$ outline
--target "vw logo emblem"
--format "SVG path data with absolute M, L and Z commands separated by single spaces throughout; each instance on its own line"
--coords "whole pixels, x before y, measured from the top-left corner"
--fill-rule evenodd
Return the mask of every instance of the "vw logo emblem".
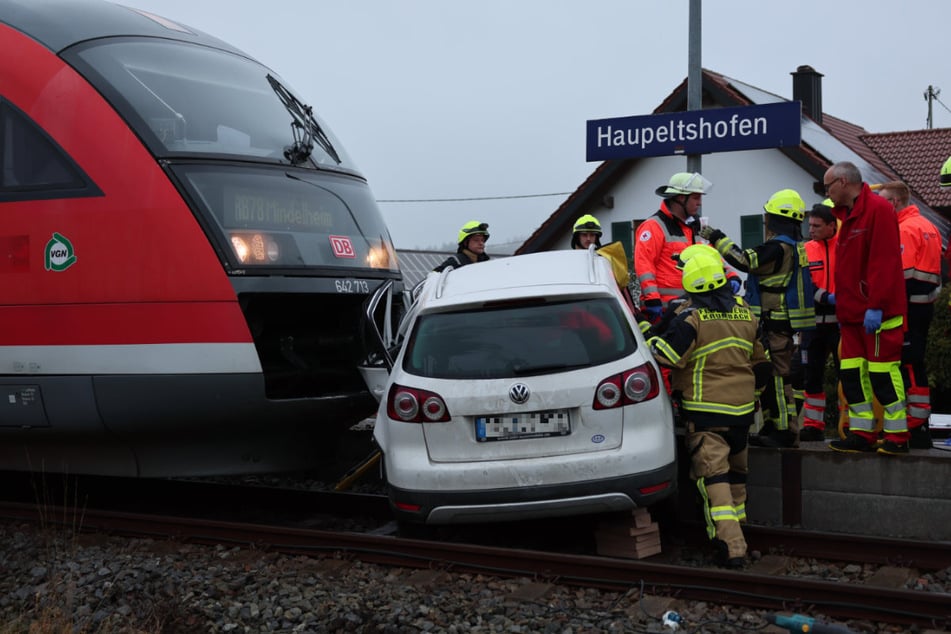
M 509 395 L 512 401 L 517 404 L 522 404 L 526 403 L 530 395 L 530 390 L 526 384 L 518 383 L 509 388 Z

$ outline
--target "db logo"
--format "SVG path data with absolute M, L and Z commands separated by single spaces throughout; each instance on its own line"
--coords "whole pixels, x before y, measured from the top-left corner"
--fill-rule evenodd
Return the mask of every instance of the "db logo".
M 348 237 L 331 235 L 329 237 L 334 256 L 340 258 L 355 258 L 355 253 L 351 241 Z

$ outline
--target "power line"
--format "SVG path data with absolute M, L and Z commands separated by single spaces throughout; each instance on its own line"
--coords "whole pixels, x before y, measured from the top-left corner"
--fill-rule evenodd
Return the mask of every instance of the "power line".
M 480 197 L 456 198 L 428 199 L 393 199 L 377 200 L 376 203 L 419 203 L 442 202 L 459 202 L 476 201 L 499 200 L 522 199 L 544 197 L 562 196 L 569 195 L 574 192 L 558 192 L 554 193 L 502 196 Z

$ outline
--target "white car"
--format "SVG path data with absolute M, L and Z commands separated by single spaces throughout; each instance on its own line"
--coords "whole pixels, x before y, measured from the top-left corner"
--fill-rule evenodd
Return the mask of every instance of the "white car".
M 428 275 L 399 331 L 405 336 L 387 377 L 385 367 L 363 368 L 368 384 L 381 400 L 373 434 L 383 454 L 383 467 L 391 503 L 398 521 L 436 525 L 487 522 L 620 511 L 651 505 L 676 492 L 675 435 L 672 408 L 660 374 L 605 258 L 591 250 L 548 252 L 497 259 Z

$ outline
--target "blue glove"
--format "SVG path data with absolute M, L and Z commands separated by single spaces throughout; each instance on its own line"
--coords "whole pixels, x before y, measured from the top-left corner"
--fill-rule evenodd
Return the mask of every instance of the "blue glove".
M 731 286 L 732 292 L 735 295 L 739 294 L 742 289 L 742 285 L 739 279 L 735 278 L 729 278 L 729 282 Z
M 646 306 L 644 311 L 648 314 L 648 319 L 652 324 L 656 324 L 660 319 L 663 313 L 663 306 Z
M 882 310 L 878 309 L 867 309 L 864 318 L 864 325 L 866 333 L 872 334 L 879 330 L 882 324 Z
M 836 303 L 835 293 L 829 293 L 827 296 L 826 300 L 829 305 L 833 305 L 833 307 Z

